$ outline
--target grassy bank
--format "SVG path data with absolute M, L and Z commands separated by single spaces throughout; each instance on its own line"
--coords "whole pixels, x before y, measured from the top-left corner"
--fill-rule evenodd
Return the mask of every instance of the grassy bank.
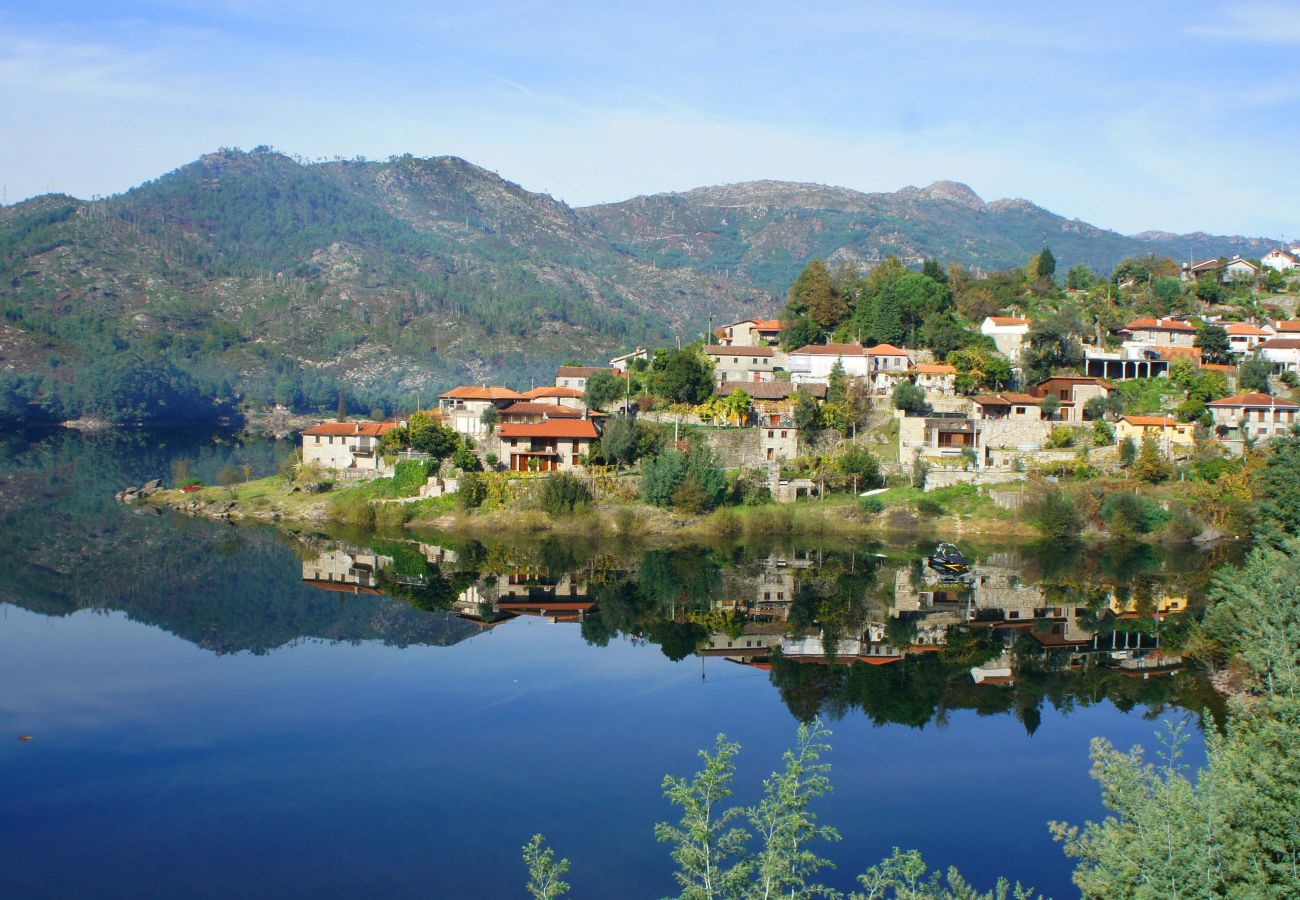
M 864 501 L 851 494 L 832 494 L 791 504 L 727 505 L 704 515 L 693 515 L 625 499 L 594 502 L 567 516 L 551 516 L 524 497 L 475 509 L 458 509 L 455 495 L 424 499 L 411 495 L 412 487 L 390 477 L 323 491 L 292 482 L 280 475 L 226 486 L 207 486 L 191 491 L 167 490 L 158 492 L 147 502 L 209 517 L 385 528 L 408 528 L 500 536 L 549 532 L 585 535 L 659 536 L 703 543 L 717 537 L 802 535 L 806 536 L 965 535 L 1009 535 L 1032 540 L 1037 532 L 969 485 L 926 493 L 911 487 L 895 488 Z

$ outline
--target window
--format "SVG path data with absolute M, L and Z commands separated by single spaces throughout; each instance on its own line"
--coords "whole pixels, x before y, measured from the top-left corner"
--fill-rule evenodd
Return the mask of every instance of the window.
M 1021 406 L 1015 408 L 1015 413 L 1018 415 L 1022 415 L 1026 414 L 1026 407 Z
M 788 432 L 786 430 L 782 430 L 781 432 L 781 436 L 782 438 L 786 438 L 788 436 Z
M 774 437 L 774 432 L 775 431 L 769 430 L 766 436 L 770 439 Z

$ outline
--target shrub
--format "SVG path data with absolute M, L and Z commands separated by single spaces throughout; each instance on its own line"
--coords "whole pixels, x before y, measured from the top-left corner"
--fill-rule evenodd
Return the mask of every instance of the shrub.
M 592 498 L 591 492 L 584 481 L 571 473 L 560 473 L 546 478 L 541 487 L 538 503 L 546 513 L 554 518 L 570 516 L 590 505 Z
M 1037 526 L 1043 538 L 1049 541 L 1076 541 L 1083 525 L 1075 503 L 1069 496 L 1059 489 L 1049 489 L 1037 498 L 1030 511 L 1030 518 Z
M 708 509 L 705 493 L 696 476 L 689 472 L 674 490 L 672 496 L 672 505 L 685 512 L 692 513 L 701 513 Z
M 916 502 L 916 510 L 922 515 L 929 518 L 933 518 L 943 516 L 946 512 L 945 508 L 942 503 L 932 498 L 927 497 L 923 497 Z
M 648 503 L 662 507 L 668 506 L 672 501 L 673 493 L 685 475 L 686 463 L 685 455 L 673 449 L 643 460 L 640 488 L 642 498 Z
M 873 496 L 859 497 L 858 506 L 863 513 L 870 515 L 878 515 L 884 511 L 884 503 L 879 497 Z
M 392 477 L 394 490 L 397 496 L 411 496 L 417 494 L 428 478 L 429 466 L 424 460 L 408 460 L 397 463 Z
M 457 507 L 462 510 L 475 509 L 482 505 L 487 496 L 487 487 L 482 476 L 475 472 L 467 472 L 461 476 L 456 496 Z
M 1179 504 L 1174 507 L 1169 521 L 1166 526 L 1164 534 L 1168 540 L 1179 543 L 1186 543 L 1192 541 L 1201 534 L 1204 529 L 1204 524 L 1195 516 L 1191 513 L 1185 505 Z
M 1137 450 L 1136 445 L 1131 437 L 1125 437 L 1120 443 L 1118 449 L 1118 462 L 1121 467 L 1127 468 L 1133 465 L 1137 455 Z
M 642 522 L 640 513 L 635 508 L 623 506 L 617 509 L 614 514 L 615 527 L 620 534 L 627 535 L 638 533 L 641 529 Z
M 1073 446 L 1075 441 L 1075 434 L 1072 428 L 1065 426 L 1056 426 L 1052 428 L 1047 440 L 1047 447 L 1054 449 L 1061 449 Z
M 452 461 L 453 465 L 465 472 L 480 471 L 482 468 L 478 458 L 471 447 L 463 443 L 452 453 Z
M 378 527 L 402 527 L 407 520 L 408 509 L 405 503 L 383 503 L 372 505 L 374 524 Z
M 1149 533 L 1171 519 L 1170 514 L 1155 501 L 1131 492 L 1115 492 L 1108 495 L 1099 508 L 1098 515 L 1105 522 L 1112 537 L 1118 539 L 1130 539 L 1138 535 Z
M 333 517 L 337 520 L 345 524 L 373 527 L 375 523 L 375 511 L 369 500 L 365 495 L 355 491 L 340 494 L 331 505 Z
M 913 463 L 911 478 L 912 486 L 919 489 L 923 489 L 925 485 L 930 465 L 924 458 L 918 456 Z
M 771 495 L 766 475 L 760 470 L 747 470 L 739 475 L 731 486 L 731 494 L 732 502 L 749 506 L 762 505 L 771 501 Z
M 1143 437 L 1136 461 L 1133 465 L 1133 475 L 1141 480 L 1151 483 L 1155 483 L 1166 479 L 1170 476 L 1172 469 L 1165 457 L 1156 438 L 1148 432 Z
M 838 467 L 844 474 L 858 477 L 860 489 L 879 487 L 883 482 L 878 459 L 871 451 L 864 447 L 854 444 L 850 444 L 844 450 L 838 461 Z

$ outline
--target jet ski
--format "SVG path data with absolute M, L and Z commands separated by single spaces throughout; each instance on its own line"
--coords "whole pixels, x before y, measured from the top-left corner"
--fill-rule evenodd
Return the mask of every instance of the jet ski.
M 970 574 L 970 563 L 955 545 L 947 542 L 939 543 L 934 551 L 926 560 L 929 567 L 945 577 L 960 577 Z

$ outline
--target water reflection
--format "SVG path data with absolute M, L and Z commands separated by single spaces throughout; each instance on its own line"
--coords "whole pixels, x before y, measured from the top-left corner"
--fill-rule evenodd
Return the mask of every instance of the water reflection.
M 691 547 L 641 551 L 629 546 L 581 548 L 552 539 L 533 544 L 488 546 L 476 542 L 346 541 L 319 535 L 303 539 L 302 583 L 318 589 L 394 597 L 424 611 L 444 610 L 482 634 L 523 616 L 577 627 L 589 644 L 604 645 L 619 637 L 658 647 L 671 661 L 698 655 L 766 671 L 793 714 L 802 719 L 862 712 L 875 721 L 923 726 L 957 707 L 1016 714 L 1032 734 L 1045 702 L 1061 708 L 1111 699 L 1123 708 L 1175 704 L 1196 711 L 1217 707 L 1217 698 L 1181 652 L 1189 618 L 1197 614 L 1214 555 L 1168 556 L 1156 550 L 1077 557 L 1064 567 L 1054 553 L 1032 549 L 975 553 L 969 578 L 949 581 L 924 566 L 922 547 L 811 548 Z

